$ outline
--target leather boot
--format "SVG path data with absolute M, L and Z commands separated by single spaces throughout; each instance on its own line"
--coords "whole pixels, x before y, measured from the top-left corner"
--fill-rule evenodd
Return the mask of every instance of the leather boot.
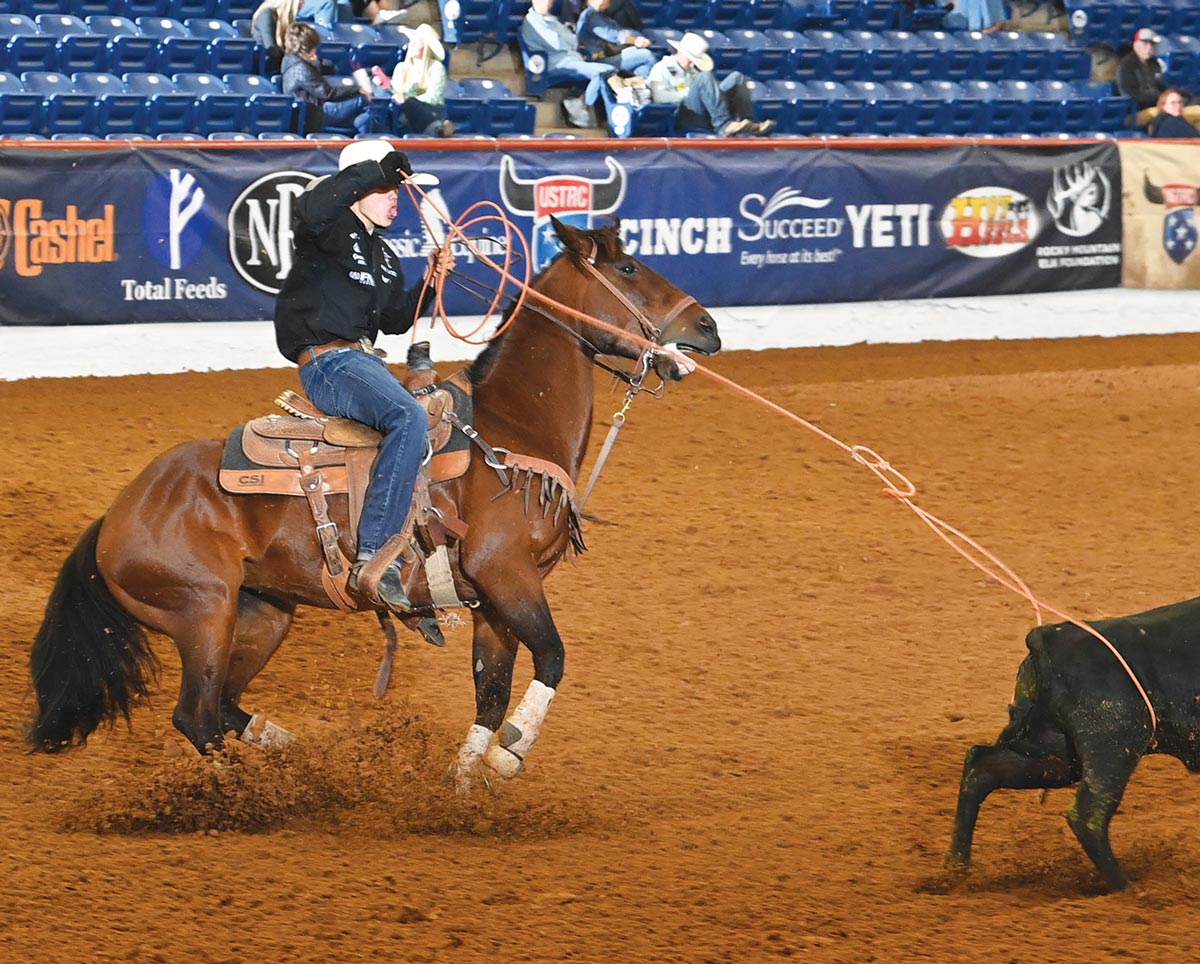
M 388 564 L 381 574 L 377 584 L 373 586 L 359 578 L 370 560 L 363 560 L 355 563 L 350 570 L 347 586 L 350 591 L 364 597 L 369 603 L 402 613 L 412 610 L 412 604 L 405 592 L 400 567 L 395 562 Z

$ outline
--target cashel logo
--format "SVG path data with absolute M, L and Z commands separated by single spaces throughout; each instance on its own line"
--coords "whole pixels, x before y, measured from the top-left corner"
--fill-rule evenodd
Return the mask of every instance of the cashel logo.
M 251 183 L 232 204 L 228 217 L 229 253 L 232 265 L 240 276 L 255 288 L 270 295 L 277 295 L 292 266 L 293 256 L 292 214 L 294 201 L 316 177 L 306 172 L 289 170 L 270 174 Z
M 0 199 L 0 270 L 4 269 L 12 243 L 12 231 L 10 218 L 11 204 L 7 199 Z
M 1046 200 L 1047 209 L 1061 233 L 1074 237 L 1086 237 L 1102 227 L 1108 218 L 1112 203 L 1111 183 L 1103 168 L 1086 162 L 1057 168 L 1053 172 L 1052 186 Z
M 101 216 L 93 218 L 82 217 L 77 205 L 67 205 L 61 217 L 47 216 L 42 199 L 26 198 L 15 200 L 0 198 L 0 269 L 11 258 L 15 272 L 21 277 L 38 277 L 46 266 L 69 264 L 94 264 L 111 263 L 118 260 L 115 236 L 115 205 L 103 204 Z
M 190 173 L 173 168 L 155 179 L 147 193 L 143 209 L 143 233 L 152 256 L 171 271 L 178 271 L 195 259 L 203 248 L 212 225 L 211 218 L 204 212 L 205 192 Z
M 612 157 L 604 157 L 610 176 L 604 180 L 594 180 L 574 175 L 555 175 L 525 181 L 517 177 L 511 156 L 503 155 L 500 167 L 500 193 L 506 207 L 513 213 L 533 217 L 533 271 L 541 270 L 559 253 L 560 247 L 549 220 L 553 216 L 576 227 L 591 228 L 593 215 L 608 214 L 617 210 L 625 197 L 626 175 L 624 168 Z
M 1144 195 L 1150 203 L 1164 205 L 1166 213 L 1163 228 L 1163 247 L 1168 256 L 1177 264 L 1182 264 L 1194 251 L 1200 238 L 1195 219 L 1195 209 L 1200 200 L 1200 190 L 1194 185 L 1164 185 L 1160 187 L 1150 181 L 1148 174 L 1144 172 Z
M 1042 229 L 1036 207 L 1030 199 L 1012 189 L 988 186 L 969 190 L 953 198 L 943 210 L 939 225 L 947 246 L 969 256 L 979 258 L 995 258 L 1010 255 L 1029 245 Z

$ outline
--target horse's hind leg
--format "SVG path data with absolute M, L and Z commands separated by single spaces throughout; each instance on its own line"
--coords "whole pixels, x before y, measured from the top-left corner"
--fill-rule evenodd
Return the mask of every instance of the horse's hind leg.
M 981 804 L 988 795 L 997 789 L 1025 789 L 1066 787 L 1078 781 L 1078 774 L 1064 757 L 1053 754 L 1030 756 L 1004 744 L 974 746 L 966 754 L 957 805 L 952 842 L 945 864 L 952 870 L 964 870 L 970 864 L 973 836 Z
M 237 623 L 220 703 L 222 732 L 236 732 L 243 740 L 268 745 L 279 745 L 290 741 L 291 736 L 287 731 L 258 714 L 252 716 L 239 706 L 241 697 L 249 683 L 264 667 L 281 643 L 291 626 L 295 609 L 281 607 L 243 588 L 239 593 Z

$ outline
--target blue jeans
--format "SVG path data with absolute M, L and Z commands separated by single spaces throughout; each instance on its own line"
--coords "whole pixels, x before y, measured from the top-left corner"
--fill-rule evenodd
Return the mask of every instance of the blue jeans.
M 370 103 L 361 94 L 343 101 L 327 101 L 322 108 L 325 127 L 345 128 L 353 126 L 360 136 L 371 132 L 372 122 Z
M 711 129 L 719 133 L 734 119 L 753 118 L 753 106 L 743 82 L 743 76 L 737 71 L 732 72 L 719 82 L 711 70 L 699 74 L 691 80 L 684 99 L 677 110 L 676 125 L 681 131 L 691 127 Z
M 384 435 L 366 495 L 359 526 L 358 559 L 365 559 L 375 554 L 391 536 L 401 531 L 410 510 L 416 477 L 425 453 L 427 433 L 427 413 L 387 368 L 381 358 L 353 349 L 326 352 L 306 364 L 299 372 L 300 381 L 309 399 L 327 414 L 355 420 L 373 427 Z

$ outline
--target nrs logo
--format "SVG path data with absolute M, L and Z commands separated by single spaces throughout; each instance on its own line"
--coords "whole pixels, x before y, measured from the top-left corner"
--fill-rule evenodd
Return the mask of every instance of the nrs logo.
M 61 218 L 45 217 L 42 199 L 25 198 L 14 201 L 0 198 L 0 268 L 11 256 L 15 272 L 22 277 L 39 277 L 47 265 L 112 263 L 117 260 L 115 237 L 115 205 L 103 205 L 101 216 L 94 218 L 81 217 L 77 205 L 67 205 Z
M 1039 234 L 1041 227 L 1036 207 L 1027 197 L 1010 189 L 998 187 L 981 187 L 967 191 L 952 199 L 943 211 L 939 226 L 947 246 L 971 257 L 994 258 L 1012 254 L 1028 245 Z
M 235 199 L 228 216 L 229 253 L 231 261 L 238 274 L 252 286 L 270 295 L 277 295 L 292 265 L 293 252 L 292 215 L 294 201 L 316 177 L 303 171 L 284 171 L 268 175 L 253 182 Z

